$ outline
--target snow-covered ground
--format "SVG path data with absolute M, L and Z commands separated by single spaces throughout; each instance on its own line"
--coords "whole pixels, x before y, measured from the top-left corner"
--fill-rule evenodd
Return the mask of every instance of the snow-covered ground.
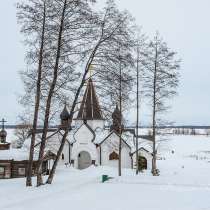
M 54 210 L 66 210 L 70 209 L 75 210 L 164 210 L 210 210 L 210 138 L 202 136 L 174 136 L 171 141 L 166 142 L 161 153 L 161 157 L 166 160 L 158 160 L 158 166 L 160 173 L 160 177 L 152 177 L 149 171 L 140 174 L 136 177 L 134 171 L 130 170 L 123 170 L 123 176 L 119 178 L 117 175 L 117 169 L 105 167 L 94 167 L 81 171 L 71 168 L 62 167 L 58 170 L 53 184 L 49 186 L 26 188 L 24 186 L 25 179 L 0 180 L 0 210 L 43 210 L 47 209 Z M 114 178 L 105 183 L 101 183 L 101 174 L 107 174 Z

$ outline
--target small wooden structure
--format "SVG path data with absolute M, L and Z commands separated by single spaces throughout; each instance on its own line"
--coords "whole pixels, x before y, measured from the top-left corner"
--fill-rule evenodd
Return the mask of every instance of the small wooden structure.
M 27 150 L 21 149 L 12 149 L 11 150 L 10 145 L 11 144 L 6 141 L 7 133 L 4 127 L 5 120 L 4 119 L 0 122 L 2 122 L 2 128 L 0 132 L 0 179 L 6 179 L 24 177 L 26 176 L 28 167 L 28 162 L 29 164 L 28 157 L 29 155 Z M 42 173 L 45 174 L 49 172 L 49 162 L 50 160 L 54 160 L 56 155 L 50 151 L 47 151 L 45 155 L 43 164 L 42 169 Z M 38 162 L 36 157 L 35 157 L 33 162 L 32 173 L 33 176 L 36 175 Z
M 28 160 L 19 161 L 11 160 L 0 160 L 0 179 L 4 179 L 17 178 L 25 177 L 26 175 L 28 164 Z M 36 170 L 38 161 L 34 161 L 33 164 L 33 172 L 32 174 L 33 176 L 36 175 Z M 44 161 L 43 166 L 43 173 L 47 173 L 47 161 Z

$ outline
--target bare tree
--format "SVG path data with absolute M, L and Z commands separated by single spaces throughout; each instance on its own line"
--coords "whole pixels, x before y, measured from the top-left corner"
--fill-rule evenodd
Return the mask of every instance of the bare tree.
M 162 114 L 168 110 L 167 101 L 176 94 L 176 89 L 178 85 L 179 79 L 179 73 L 180 61 L 175 59 L 176 53 L 172 51 L 168 48 L 166 43 L 161 39 L 157 32 L 154 38 L 148 45 L 147 54 L 144 55 L 148 58 L 143 62 L 144 68 L 144 82 L 145 94 L 149 101 L 151 105 L 152 111 L 152 136 L 153 150 L 152 169 L 152 173 L 154 176 L 159 174 L 158 173 L 156 162 L 157 158 L 157 141 L 156 137 L 158 133 L 158 125 L 164 122 L 161 122 L 163 118 Z
M 85 83 L 87 79 L 87 75 L 91 66 L 93 66 L 95 72 L 92 76 L 95 80 L 98 87 L 107 87 L 104 89 L 103 96 L 105 97 L 109 91 L 113 93 L 111 96 L 116 95 L 116 88 L 114 91 L 114 86 L 119 90 L 119 83 L 111 83 L 117 78 L 119 79 L 119 42 L 124 50 L 121 56 L 121 61 L 127 68 L 132 62 L 132 58 L 131 54 L 132 46 L 132 32 L 131 25 L 132 19 L 126 11 L 122 13 L 117 10 L 115 5 L 112 0 L 107 2 L 107 6 L 105 7 L 103 12 L 98 17 L 95 21 L 96 27 L 94 31 L 92 31 L 94 39 L 91 40 L 91 47 L 88 51 L 88 56 L 85 60 L 85 68 L 82 74 L 82 78 L 75 95 L 73 102 L 71 106 L 69 124 L 66 128 L 64 134 L 62 138 L 61 145 L 58 151 L 57 156 L 47 181 L 48 185 L 52 183 L 58 162 L 60 158 L 65 144 L 66 138 L 71 128 L 71 124 L 74 116 L 75 109 L 81 90 Z M 128 86 L 123 87 L 124 89 L 129 88 L 129 84 Z M 113 92 L 108 87 L 112 87 Z M 112 97 L 116 103 L 116 98 Z M 119 99 L 119 92 L 117 94 L 118 95 L 117 99 Z
M 53 75 L 53 79 L 51 83 L 50 88 L 47 99 L 46 107 L 45 112 L 45 117 L 43 131 L 42 136 L 40 149 L 39 156 L 38 164 L 37 177 L 37 186 L 41 186 L 39 185 L 43 184 L 42 177 L 42 165 L 46 140 L 48 128 L 50 111 L 51 103 L 53 95 L 54 90 L 56 85 L 58 74 L 58 69 L 60 56 L 61 42 L 63 32 L 64 24 L 64 20 L 67 3 L 67 0 L 65 0 L 63 4 L 63 9 L 61 17 L 58 39 L 57 49 L 56 58 Z
M 52 71 L 50 75 L 49 90 L 47 93 L 45 109 L 44 123 L 39 154 L 38 168 L 37 179 L 37 186 L 43 185 L 42 174 L 42 166 L 44 154 L 45 147 L 47 138 L 47 133 L 49 125 L 49 121 L 50 111 L 53 99 L 55 95 L 60 88 L 64 88 L 65 81 L 69 84 L 71 79 L 75 80 L 74 71 L 75 66 L 83 57 L 82 49 L 86 43 L 84 40 L 88 33 L 88 31 L 93 29 L 88 25 L 92 18 L 92 12 L 89 6 L 87 1 L 76 1 L 64 0 L 59 2 L 55 1 L 53 3 L 54 11 L 56 11 L 54 18 L 55 25 L 53 23 L 54 34 L 54 43 L 50 58 L 54 63 L 52 67 Z M 67 73 L 68 77 L 65 77 Z
M 136 95 L 136 137 L 134 145 L 135 145 L 136 153 L 136 175 L 138 175 L 139 171 L 139 167 L 138 163 L 139 159 L 138 151 L 139 147 L 139 136 L 140 118 L 140 109 L 142 92 L 142 68 L 141 63 L 144 62 L 145 56 L 146 38 L 145 34 L 142 34 L 140 30 L 138 30 L 136 44 L 134 51 L 136 59 L 135 72 L 134 70 L 135 75 L 133 76 L 135 81 L 136 86 L 135 84 L 136 89 L 134 91 Z
M 136 99 L 137 103 L 136 107 L 137 113 L 136 112 L 137 117 L 136 122 L 136 144 L 135 142 L 136 146 L 136 175 L 138 175 L 139 170 L 139 166 L 138 161 L 139 163 L 139 157 L 138 153 L 139 145 L 138 139 L 139 133 L 139 81 L 140 77 L 139 66 L 139 55 L 140 57 L 139 45 L 137 48 L 137 57 L 136 72 L 137 72 L 136 77 L 137 82 L 136 87 L 137 88 L 136 93 Z
M 26 91 L 21 101 L 23 105 L 35 109 L 34 116 L 34 126 L 33 130 L 30 157 L 30 163 L 32 163 L 37 121 L 43 122 L 44 126 L 41 142 L 40 152 L 39 156 L 38 185 L 42 184 L 41 175 L 41 171 L 47 132 L 50 122 L 57 113 L 55 107 L 67 100 L 67 95 L 71 95 L 75 90 L 74 85 L 81 74 L 77 71 L 76 66 L 85 56 L 85 45 L 89 45 L 89 40 L 87 37 L 92 28 L 90 23 L 93 15 L 87 1 L 76 1 L 65 0 L 59 1 L 51 0 L 47 1 L 41 0 L 37 1 L 31 0 L 29 2 L 18 4 L 18 20 L 22 27 L 22 31 L 26 36 L 26 43 L 28 44 L 27 63 L 29 67 L 27 70 L 21 73 Z M 29 175 L 27 181 L 27 185 L 31 185 L 31 175 Z M 38 117 L 38 110 L 39 112 L 39 120 Z
M 26 186 L 32 186 L 32 182 L 31 178 L 32 174 L 32 170 L 34 150 L 35 138 L 37 126 L 38 119 L 38 115 L 40 103 L 41 91 L 41 86 L 42 68 L 43 62 L 44 44 L 45 40 L 46 18 L 46 0 L 42 0 L 36 1 L 30 0 L 27 4 L 23 3 L 17 5 L 18 12 L 17 14 L 18 20 L 22 26 L 22 28 L 21 32 L 30 37 L 30 38 L 26 38 L 26 42 L 30 45 L 28 46 L 34 46 L 34 44 L 38 46 L 38 55 L 37 66 L 38 64 L 37 74 L 36 85 L 35 102 L 34 115 L 32 131 L 31 140 L 28 169 L 27 171 Z M 35 36 L 36 37 L 31 39 L 31 37 L 31 36 Z
M 123 68 L 124 76 L 127 76 L 125 69 L 129 72 L 129 68 L 132 64 L 132 56 L 131 52 L 132 46 L 132 28 L 130 24 L 133 20 L 127 12 L 119 12 L 112 0 L 108 1 L 107 6 L 102 14 L 95 15 L 91 10 L 87 1 L 72 1 L 68 0 L 56 1 L 51 0 L 46 6 L 46 17 L 48 21 L 44 44 L 44 53 L 42 63 L 42 68 L 39 111 L 43 118 L 44 126 L 41 139 L 41 143 L 39 155 L 39 159 L 37 181 L 37 186 L 43 185 L 41 173 L 43 158 L 47 137 L 47 133 L 49 125 L 50 117 L 54 115 L 52 108 L 57 101 L 64 102 L 66 99 L 66 95 L 73 93 L 69 127 L 67 127 L 63 136 L 61 145 L 49 177 L 47 183 L 51 183 L 55 172 L 58 161 L 62 153 L 63 147 L 70 128 L 73 116 L 80 92 L 87 79 L 87 74 L 92 64 L 97 71 L 94 76 L 102 85 L 104 81 L 108 81 L 113 90 L 116 86 L 119 90 L 119 83 L 115 83 L 111 84 L 110 78 L 114 79 L 119 78 L 119 42 L 122 48 L 121 61 Z M 33 104 L 33 100 L 31 96 L 37 96 L 36 88 L 37 84 L 37 72 L 35 68 L 26 71 L 23 78 L 26 89 L 25 105 L 28 101 Z M 40 63 L 40 54 L 39 47 L 35 46 L 35 49 L 29 49 L 28 57 L 31 63 L 35 64 Z M 80 75 L 78 66 L 86 65 L 79 85 L 77 81 Z M 37 27 L 37 22 L 33 22 L 29 19 L 27 23 L 33 23 L 33 27 L 38 31 L 44 31 Z M 126 95 L 125 90 L 131 90 L 130 85 L 124 85 L 122 95 Z M 28 11 L 30 17 L 33 17 L 33 9 Z M 116 96 L 116 90 L 111 92 Z M 30 42 L 32 47 L 34 42 Z M 112 97 L 116 103 L 116 98 Z M 124 83 L 125 79 L 120 81 Z M 36 37 L 36 40 L 41 40 Z M 106 91 L 108 93 L 108 87 Z M 31 2 L 36 3 L 36 1 Z
M 28 138 L 32 128 L 32 124 L 31 126 L 30 121 L 26 120 L 24 117 L 20 117 L 19 123 L 16 127 L 14 131 L 14 135 L 16 136 L 16 140 L 13 142 L 13 146 L 16 148 L 22 148 L 23 145 L 26 139 Z

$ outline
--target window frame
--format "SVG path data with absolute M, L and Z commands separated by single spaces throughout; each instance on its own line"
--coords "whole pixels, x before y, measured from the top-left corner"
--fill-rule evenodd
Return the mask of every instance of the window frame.
M 2 174 L 0 170 L 0 176 L 5 176 L 6 167 L 2 165 L 0 165 L 0 168 L 4 169 L 3 170 Z
M 26 168 L 22 167 L 18 167 L 18 175 L 21 176 L 25 176 L 26 174 Z M 21 172 L 19 171 L 24 170 L 24 174 Z

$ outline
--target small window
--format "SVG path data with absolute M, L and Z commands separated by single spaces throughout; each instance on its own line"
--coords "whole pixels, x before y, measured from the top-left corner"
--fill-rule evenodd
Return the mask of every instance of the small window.
M 5 173 L 5 167 L 1 166 L 0 167 L 0 175 L 4 175 Z
M 18 174 L 22 176 L 25 176 L 25 168 L 18 168 Z
M 109 156 L 109 160 L 119 160 L 119 156 L 116 152 L 112 152 Z

